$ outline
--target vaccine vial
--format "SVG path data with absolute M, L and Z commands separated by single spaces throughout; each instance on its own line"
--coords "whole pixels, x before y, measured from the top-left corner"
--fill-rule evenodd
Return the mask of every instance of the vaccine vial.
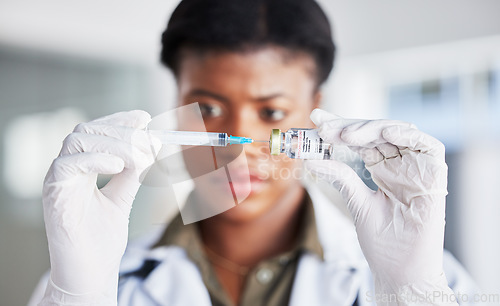
M 292 128 L 284 133 L 279 129 L 272 129 L 269 142 L 271 155 L 279 155 L 280 153 L 284 153 L 289 157 L 295 159 L 303 159 L 326 160 L 332 159 L 333 148 L 331 144 L 325 142 L 320 138 L 316 129 L 296 128 Z

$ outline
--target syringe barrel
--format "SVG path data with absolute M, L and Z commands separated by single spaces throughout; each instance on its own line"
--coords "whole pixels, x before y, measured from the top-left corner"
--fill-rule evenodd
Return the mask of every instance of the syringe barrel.
M 185 145 L 206 146 L 227 146 L 228 142 L 228 135 L 225 133 L 203 132 L 181 131 L 153 130 L 148 130 L 148 133 L 160 139 L 163 144 Z

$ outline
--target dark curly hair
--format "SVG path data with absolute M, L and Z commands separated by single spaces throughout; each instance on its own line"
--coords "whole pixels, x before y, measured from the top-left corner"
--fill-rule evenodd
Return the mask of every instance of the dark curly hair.
M 301 52 L 311 56 L 316 64 L 316 77 L 318 86 L 322 84 L 328 77 L 333 66 L 336 47 L 333 41 L 329 22 L 325 14 L 316 1 L 312 0 L 182 0 L 174 11 L 162 36 L 162 42 L 161 61 L 178 77 L 179 66 L 184 50 L 192 50 L 196 52 L 221 51 L 231 51 L 244 52 L 270 46 L 278 46 L 294 53 Z

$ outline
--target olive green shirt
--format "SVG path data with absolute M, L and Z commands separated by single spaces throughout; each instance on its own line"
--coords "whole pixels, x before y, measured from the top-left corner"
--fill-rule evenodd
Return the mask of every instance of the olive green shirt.
M 274 257 L 263 260 L 250 270 L 246 276 L 239 303 L 240 306 L 267 305 L 288 305 L 299 258 L 302 252 L 310 252 L 317 255 L 320 259 L 324 261 L 322 248 L 319 240 L 312 202 L 307 192 L 302 203 L 302 213 L 295 245 L 291 250 Z M 188 256 L 199 268 L 202 278 L 210 296 L 212 304 L 217 306 L 222 305 L 235 305 L 226 293 L 218 279 L 214 269 L 204 250 L 198 224 L 195 223 L 184 225 L 180 214 L 178 214 L 169 225 L 161 238 L 154 247 L 165 245 L 174 245 L 184 248 Z

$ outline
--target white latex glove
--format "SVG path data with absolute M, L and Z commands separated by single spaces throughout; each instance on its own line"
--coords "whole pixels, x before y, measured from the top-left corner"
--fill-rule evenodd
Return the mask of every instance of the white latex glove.
M 311 120 L 319 127 L 319 135 L 327 142 L 337 145 L 346 145 L 355 152 L 359 153 L 378 188 L 376 192 L 368 188 L 354 171 L 345 164 L 338 161 L 308 161 L 305 166 L 317 176 L 331 182 L 341 193 L 354 220 L 360 245 L 372 271 L 380 305 L 395 304 L 399 305 L 448 304 L 444 301 L 455 301 L 443 271 L 442 264 L 445 217 L 445 197 L 447 193 L 447 166 L 445 162 L 445 150 L 443 144 L 434 138 L 416 129 L 414 125 L 404 122 L 388 120 L 347 120 L 318 109 L 311 113 Z M 396 302 L 385 302 L 391 297 L 400 299 Z M 433 297 L 439 293 L 440 298 Z
M 161 146 L 158 140 L 151 138 L 143 130 L 151 119 L 150 115 L 142 110 L 118 113 L 79 125 L 75 129 L 64 141 L 60 155 L 53 162 L 46 176 L 43 188 L 43 200 L 44 216 L 49 247 L 51 267 L 50 278 L 45 296 L 40 305 L 116 305 L 119 265 L 127 243 L 129 215 L 133 201 L 140 185 L 139 176 L 155 160 L 155 154 Z M 115 174 L 105 187 L 98 189 L 96 183 L 98 174 Z

